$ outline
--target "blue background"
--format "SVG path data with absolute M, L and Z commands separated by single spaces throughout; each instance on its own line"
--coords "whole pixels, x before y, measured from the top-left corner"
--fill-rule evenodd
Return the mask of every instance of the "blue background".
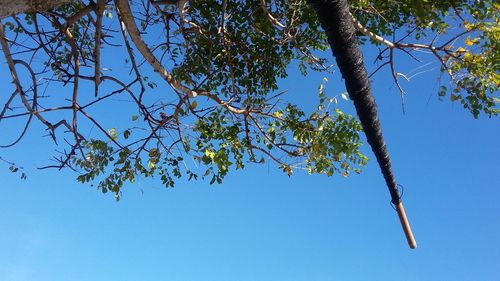
M 117 203 L 110 194 L 104 195 L 87 185 L 78 184 L 72 171 L 40 170 L 35 168 L 47 163 L 53 148 L 48 138 L 42 138 L 43 130 L 34 128 L 16 148 L 0 151 L 2 157 L 22 163 L 28 175 L 26 182 L 8 172 L 7 165 L 0 163 L 0 280 L 13 281 L 104 280 L 237 281 L 256 280 L 318 281 L 329 280 L 500 280 L 500 193 L 499 189 L 500 163 L 500 119 L 482 117 L 476 120 L 457 103 L 437 100 L 436 72 L 425 73 L 403 84 L 408 94 L 406 98 L 406 114 L 402 113 L 399 93 L 386 70 L 374 77 L 374 90 L 386 139 L 392 158 L 397 179 L 405 187 L 403 200 L 418 243 L 417 251 L 408 248 L 396 214 L 389 204 L 389 194 L 369 147 L 362 148 L 371 160 L 361 175 L 327 177 L 298 171 L 289 178 L 272 164 L 250 165 L 244 170 L 231 173 L 221 185 L 210 186 L 207 182 L 179 182 L 174 189 L 164 189 L 159 181 L 140 179 L 136 184 L 125 186 L 122 200 Z M 305 78 L 292 69 L 290 77 L 282 83 L 282 89 L 289 89 L 286 97 L 311 107 L 324 74 L 313 73 Z M 344 91 L 337 71 L 327 85 L 327 95 L 338 95 Z M 15 138 L 18 127 L 2 125 L 0 133 L 2 141 Z M 401 58 L 400 69 L 408 71 L 415 67 Z M 373 49 L 366 49 L 368 65 L 372 69 Z M 2 60 L 1 75 L 8 78 L 6 63 Z M 346 110 L 352 112 L 350 102 L 341 101 Z M 5 78 L 1 86 L 13 88 Z

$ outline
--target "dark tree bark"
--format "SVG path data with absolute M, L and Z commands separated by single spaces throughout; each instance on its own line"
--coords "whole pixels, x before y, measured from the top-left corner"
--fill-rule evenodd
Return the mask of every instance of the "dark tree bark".
M 411 234 L 400 198 L 389 155 L 383 136 L 378 116 L 377 106 L 371 92 L 371 88 L 367 72 L 364 64 L 363 57 L 358 44 L 355 27 L 352 22 L 347 0 L 308 0 L 309 5 L 314 9 L 325 32 L 343 78 L 344 78 L 347 91 L 351 99 L 354 103 L 357 113 L 368 141 L 375 155 L 385 180 L 391 196 L 391 201 L 397 208 L 400 219 L 408 239 L 411 248 L 415 248 L 416 244 Z
M 377 106 L 371 92 L 371 88 L 367 72 L 364 65 L 364 61 L 357 40 L 355 27 L 353 26 L 349 12 L 349 6 L 346 0 L 308 0 L 309 4 L 313 7 L 317 14 L 321 24 L 326 34 L 339 68 L 344 79 L 347 91 L 354 104 L 368 141 L 377 159 L 391 195 L 392 203 L 398 204 L 400 200 L 397 185 L 395 180 L 389 155 L 383 136 L 378 116 Z

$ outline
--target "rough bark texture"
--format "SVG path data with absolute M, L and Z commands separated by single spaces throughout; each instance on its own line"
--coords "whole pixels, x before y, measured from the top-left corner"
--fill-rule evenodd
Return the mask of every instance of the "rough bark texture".
M 70 2 L 77 1 L 75 0 L 0 0 L 0 19 L 2 19 L 14 15 L 22 13 L 34 12 L 39 11 L 45 11 L 54 7 Z
M 356 31 L 349 13 L 349 3 L 345 0 L 308 0 L 308 2 L 317 14 L 320 22 L 326 34 L 339 68 L 345 81 L 346 87 L 350 97 L 353 101 L 368 141 L 376 157 L 390 192 L 393 204 L 398 204 L 400 200 L 398 189 L 393 173 L 390 158 L 384 140 L 378 117 L 377 106 L 371 93 L 371 89 L 367 72 L 365 68 L 363 58 L 356 37 Z

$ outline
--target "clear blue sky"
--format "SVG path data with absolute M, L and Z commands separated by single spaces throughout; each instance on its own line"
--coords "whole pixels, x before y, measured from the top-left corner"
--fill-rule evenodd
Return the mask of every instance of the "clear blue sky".
M 142 180 L 125 188 L 122 200 L 116 204 L 111 194 L 104 195 L 89 186 L 76 183 L 73 172 L 51 170 L 37 171 L 36 167 L 47 163 L 51 148 L 38 130 L 31 131 L 20 145 L 10 150 L 0 150 L 0 155 L 8 159 L 23 161 L 29 177 L 25 182 L 9 172 L 6 165 L 0 164 L 0 280 L 11 281 L 167 280 L 172 281 L 329 281 L 333 280 L 438 281 L 500 280 L 498 269 L 500 262 L 500 149 L 500 118 L 475 120 L 457 104 L 438 101 L 434 75 L 418 76 L 404 86 L 407 91 L 406 114 L 402 114 L 399 96 L 393 82 L 382 74 L 375 78 L 374 88 L 383 127 L 398 181 L 406 187 L 403 199 L 418 243 L 417 251 L 408 248 L 396 215 L 389 203 L 390 198 L 383 179 L 368 147 L 364 148 L 371 160 L 361 175 L 353 175 L 348 178 L 309 175 L 299 172 L 290 178 L 278 171 L 274 165 L 253 166 L 229 175 L 222 185 L 211 186 L 206 182 L 182 183 L 167 191 L 159 182 Z M 324 74 L 312 74 L 305 79 L 292 72 L 290 79 L 283 82 L 283 89 L 289 89 L 289 97 L 306 104 L 317 95 L 316 90 Z M 0 140 L 13 139 L 15 130 L 0 123 Z M 328 94 L 337 95 L 344 90 L 334 77 L 328 85 Z M 6 65 L 2 59 L 0 74 L 6 78 Z M 4 77 L 1 88 L 12 87 Z M 411 66 L 401 63 L 401 70 L 410 70 Z

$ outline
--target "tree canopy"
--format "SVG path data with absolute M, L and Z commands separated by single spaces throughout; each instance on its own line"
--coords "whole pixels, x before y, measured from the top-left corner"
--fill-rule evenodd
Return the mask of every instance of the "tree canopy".
M 0 146 L 4 149 L 13 147 L 21 141 L 34 122 L 41 124 L 56 146 L 53 162 L 43 168 L 69 168 L 76 171 L 79 182 L 95 182 L 102 192 L 112 191 L 118 199 L 124 182 L 134 182 L 137 176 L 160 178 L 165 186 L 173 188 L 176 178 L 205 179 L 219 184 L 231 169 L 240 169 L 249 163 L 271 161 L 290 176 L 297 168 L 313 173 L 348 175 L 351 171 L 358 172 L 368 159 L 360 151 L 362 126 L 356 117 L 345 113 L 336 107 L 337 97 L 327 96 L 321 84 L 318 93 L 306 93 L 317 98 L 317 108 L 311 111 L 289 101 L 279 87 L 279 80 L 287 77 L 292 68 L 298 68 L 303 75 L 313 71 L 322 71 L 327 77 L 335 68 L 331 56 L 325 51 L 332 45 L 335 54 L 336 41 L 327 36 L 318 17 L 326 1 L 289 0 L 211 1 L 98 0 L 94 1 L 43 1 L 30 7 L 35 1 L 8 1 L 13 6 L 1 5 L 0 41 L 5 60 L 12 74 L 11 85 L 4 80 L 6 92 L 1 99 L 0 126 L 9 126 L 10 122 L 23 122 L 18 136 L 2 136 Z M 412 78 L 398 71 L 397 52 L 415 60 L 415 69 L 428 70 L 427 61 L 435 61 L 442 81 L 437 97 L 461 103 L 475 118 L 482 114 L 493 116 L 499 113 L 497 92 L 500 85 L 500 52 L 499 5 L 494 1 L 367 1 L 350 1 L 349 23 L 355 27 L 358 42 L 378 46 L 377 65 L 369 74 L 371 79 L 377 79 L 378 72 L 387 67 L 401 95 L 403 107 L 405 91 L 398 80 Z M 13 172 L 20 172 L 18 166 L 7 159 Z M 129 103 L 118 106 L 115 99 L 125 99 Z

